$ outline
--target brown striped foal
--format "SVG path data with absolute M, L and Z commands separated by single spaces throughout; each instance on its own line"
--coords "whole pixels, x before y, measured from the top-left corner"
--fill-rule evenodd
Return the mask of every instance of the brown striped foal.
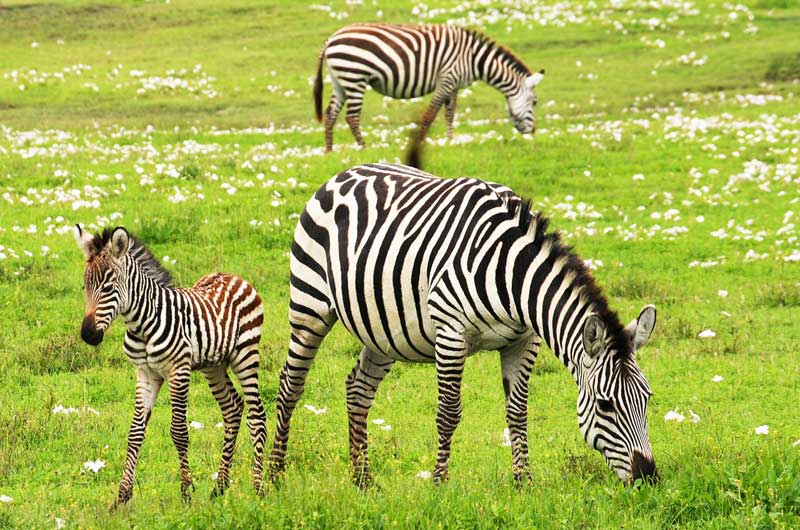
M 128 449 L 117 499 L 112 508 L 129 501 L 132 496 L 136 463 L 154 403 L 163 382 L 167 381 L 172 409 L 171 435 L 180 459 L 182 498 L 189 501 L 193 487 L 188 462 L 187 401 L 191 370 L 202 370 L 222 411 L 225 429 L 220 468 L 212 496 L 221 495 L 229 484 L 229 471 L 244 407 L 248 408 L 247 421 L 254 443 L 253 484 L 258 491 L 262 483 L 263 449 L 266 438 L 266 420 L 258 389 L 259 346 L 263 317 L 262 301 L 254 288 L 240 277 L 219 273 L 204 276 L 191 288 L 178 288 L 173 285 L 169 274 L 146 248 L 121 227 L 93 236 L 85 233 L 78 225 L 75 236 L 86 258 L 84 281 L 86 307 L 81 332 L 82 339 L 91 346 L 100 344 L 104 333 L 119 314 L 127 326 L 123 349 L 137 370 L 135 408 L 128 438 Z M 228 367 L 240 382 L 244 395 L 244 403 L 228 375 Z

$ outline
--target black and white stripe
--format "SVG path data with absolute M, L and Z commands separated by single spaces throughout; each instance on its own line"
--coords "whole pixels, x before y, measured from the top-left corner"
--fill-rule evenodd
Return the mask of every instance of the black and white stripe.
M 299 220 L 292 249 L 289 322 L 291 327 L 288 358 L 280 377 L 275 442 L 270 459 L 272 474 L 280 473 L 284 466 L 290 419 L 319 346 L 337 319 L 365 346 L 346 383 L 351 459 L 357 484 L 371 483 L 367 451 L 367 416 L 378 386 L 395 361 L 436 363 L 439 400 L 437 418 L 439 449 L 434 478 L 445 479 L 453 433 L 461 417 L 461 379 L 466 358 L 479 350 L 499 350 L 506 401 L 506 418 L 511 434 L 514 477 L 528 478 L 527 403 L 529 379 L 541 342 L 545 341 L 571 372 L 579 387 L 578 420 L 587 444 L 601 451 L 613 470 L 625 481 L 654 475 L 655 469 L 647 432 L 646 404 L 651 391 L 632 354 L 647 341 L 655 323 L 655 309 L 649 305 L 628 328 L 623 328 L 581 260 L 552 233 L 547 233 L 547 218 L 529 211 L 529 205 L 504 186 L 467 178 L 446 180 L 400 165 L 364 165 L 343 172 L 323 185 L 308 203 Z
M 222 411 L 225 429 L 221 460 L 214 495 L 222 494 L 229 484 L 229 470 L 245 404 L 248 410 L 247 421 L 254 443 L 254 486 L 260 490 L 263 472 L 263 449 L 266 439 L 266 420 L 258 389 L 259 345 L 263 317 L 262 301 L 254 288 L 240 277 L 218 273 L 202 277 L 191 289 L 174 288 L 169 274 L 143 245 L 133 239 L 122 226 L 93 237 L 77 227 L 76 238 L 87 259 L 83 282 L 87 304 L 80 335 L 87 344 L 99 345 L 104 333 L 119 314 L 125 322 L 127 329 L 123 348 L 137 371 L 135 409 L 128 439 L 128 448 L 117 500 L 114 505 L 125 503 L 132 497 L 135 469 L 140 449 L 156 398 L 163 383 L 167 381 L 172 409 L 171 436 L 178 451 L 181 471 L 181 489 L 184 499 L 190 499 L 192 484 L 188 461 L 187 402 L 191 370 L 202 370 Z M 228 374 L 228 367 L 240 382 L 244 396 L 243 402 Z
M 424 137 L 440 108 L 445 105 L 448 137 L 452 137 L 457 95 L 458 90 L 481 79 L 506 95 L 508 112 L 518 131 L 525 133 L 534 131 L 534 107 L 537 101 L 534 88 L 543 78 L 544 70 L 532 74 L 528 67 L 509 51 L 479 32 L 449 25 L 430 25 L 352 24 L 341 29 L 329 37 L 320 55 L 314 91 L 317 119 L 322 121 L 322 65 L 325 60 L 332 82 L 333 94 L 324 116 L 326 150 L 331 151 L 333 126 L 343 106 L 347 104 L 346 120 L 358 144 L 364 147 L 359 120 L 365 90 L 369 86 L 381 94 L 395 98 L 413 98 L 433 93 L 432 100 L 422 119 L 420 137 Z

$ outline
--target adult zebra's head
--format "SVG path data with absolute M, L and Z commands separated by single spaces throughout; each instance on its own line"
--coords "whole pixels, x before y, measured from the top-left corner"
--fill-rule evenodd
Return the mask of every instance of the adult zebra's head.
M 80 226 L 76 225 L 75 237 L 87 260 L 84 275 L 84 286 L 86 305 L 81 330 L 81 337 L 86 343 L 96 346 L 102 342 L 104 333 L 127 302 L 127 276 L 124 259 L 133 240 L 124 228 L 118 227 L 112 231 L 108 230 L 94 237 L 83 231 Z
M 646 409 L 651 392 L 648 383 L 635 361 L 634 353 L 648 342 L 656 321 L 656 309 L 652 306 L 646 306 L 637 318 L 624 329 L 622 337 L 614 337 L 603 320 L 597 315 L 589 315 L 585 321 L 582 336 L 584 353 L 578 401 L 578 420 L 581 431 L 588 445 L 600 451 L 611 469 L 626 483 L 631 483 L 637 479 L 657 479 L 656 469 L 648 435 Z
M 523 78 L 516 88 L 516 91 L 507 96 L 507 106 L 509 115 L 516 129 L 521 133 L 531 133 L 535 131 L 535 127 L 534 108 L 537 103 L 537 97 L 535 91 L 535 87 L 544 79 L 544 69 Z

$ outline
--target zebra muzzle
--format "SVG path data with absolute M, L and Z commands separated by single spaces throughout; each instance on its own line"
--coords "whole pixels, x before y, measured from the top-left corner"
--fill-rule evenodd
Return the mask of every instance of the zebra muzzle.
M 83 341 L 90 345 L 95 346 L 99 345 L 102 342 L 104 333 L 101 331 L 97 330 L 94 320 L 94 315 L 89 314 L 84 317 L 81 328 L 81 337 Z
M 635 481 L 638 479 L 652 483 L 657 483 L 660 477 L 656 469 L 654 460 L 651 458 L 647 458 L 639 452 L 635 451 L 631 462 L 632 480 Z

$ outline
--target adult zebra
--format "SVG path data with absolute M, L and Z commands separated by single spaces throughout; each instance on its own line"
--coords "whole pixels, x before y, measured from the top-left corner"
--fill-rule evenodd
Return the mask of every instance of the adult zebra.
M 506 418 L 511 435 L 514 478 L 528 479 L 527 404 L 529 377 L 543 339 L 575 377 L 579 389 L 577 407 L 579 427 L 587 443 L 600 451 L 619 478 L 626 482 L 656 475 L 647 430 L 646 405 L 651 392 L 633 354 L 647 342 L 655 324 L 655 309 L 648 305 L 627 328 L 622 326 L 582 261 L 552 233 L 547 232 L 548 221 L 506 187 L 474 179 L 444 180 L 405 166 L 376 164 L 354 167 L 329 180 L 315 194 L 300 217 L 292 247 L 289 318 L 291 329 L 288 357 L 280 376 L 275 441 L 269 462 L 272 477 L 283 470 L 291 415 L 303 391 L 305 379 L 323 339 L 338 319 L 365 346 L 346 382 L 350 450 L 355 482 L 362 487 L 371 483 L 367 450 L 367 416 L 378 386 L 395 361 L 436 363 L 438 381 L 438 457 L 433 476 L 437 481 L 446 478 L 452 436 L 461 416 L 461 378 L 466 358 L 480 349 L 499 350 L 506 401 Z
M 332 149 L 334 124 L 343 106 L 347 104 L 346 120 L 357 143 L 365 146 L 360 129 L 360 114 L 365 90 L 368 85 L 381 94 L 400 99 L 419 97 L 433 92 L 431 103 L 424 114 L 418 134 L 423 138 L 439 110 L 444 104 L 448 138 L 452 137 L 457 95 L 458 90 L 482 79 L 503 93 L 507 99 L 507 108 L 517 130 L 524 133 L 533 132 L 535 127 L 533 109 L 537 101 L 534 87 L 543 79 L 544 70 L 534 73 L 516 56 L 480 32 L 449 25 L 352 24 L 340 29 L 328 38 L 319 57 L 314 96 L 317 119 L 322 122 L 323 61 L 327 61 L 334 91 L 324 116 L 326 152 Z
M 256 490 L 260 489 L 263 472 L 263 448 L 266 441 L 266 420 L 258 389 L 258 347 L 263 319 L 262 301 L 254 288 L 240 277 L 219 273 L 204 276 L 190 289 L 174 288 L 169 274 L 143 245 L 134 239 L 121 227 L 92 236 L 77 226 L 75 237 L 87 260 L 84 279 L 86 307 L 80 335 L 89 345 L 98 345 L 117 314 L 123 317 L 127 328 L 124 344 L 125 352 L 137 371 L 135 409 L 128 439 L 128 449 L 117 499 L 112 508 L 129 501 L 132 496 L 135 469 L 140 449 L 156 398 L 163 382 L 167 380 L 172 408 L 171 435 L 179 456 L 181 472 L 181 490 L 184 500 L 189 500 L 192 484 L 188 461 L 187 402 L 191 370 L 201 370 L 207 379 L 211 390 L 222 411 L 225 429 L 221 460 L 213 496 L 222 494 L 229 485 L 229 471 L 244 405 L 227 372 L 228 366 L 240 382 L 248 410 L 247 421 L 254 443 L 253 479 Z

